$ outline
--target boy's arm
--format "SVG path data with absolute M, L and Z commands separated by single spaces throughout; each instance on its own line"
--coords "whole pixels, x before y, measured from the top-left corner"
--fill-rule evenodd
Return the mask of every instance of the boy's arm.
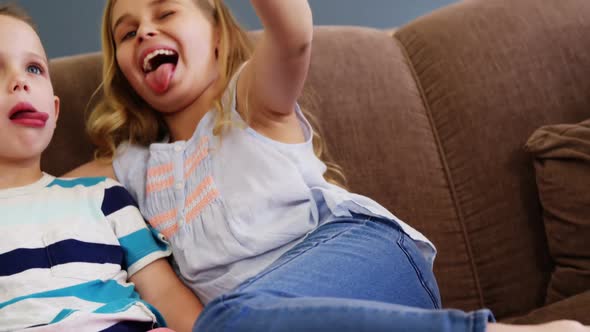
M 202 306 L 196 296 L 183 285 L 165 259 L 172 252 L 162 235 L 147 227 L 143 218 L 133 198 L 126 189 L 114 180 L 106 179 L 104 183 L 104 192 L 101 207 L 102 211 L 118 240 L 120 245 L 125 253 L 125 262 L 130 281 L 136 283 L 136 288 L 143 300 L 157 308 L 170 326 L 178 332 L 191 331 L 192 326 L 201 310 Z
M 130 277 L 130 281 L 134 283 L 142 299 L 157 308 L 164 317 L 168 325 L 168 327 L 178 332 L 191 331 L 194 324 L 203 307 L 198 299 L 179 279 L 166 260 L 162 258 L 151 263 L 140 270 Z

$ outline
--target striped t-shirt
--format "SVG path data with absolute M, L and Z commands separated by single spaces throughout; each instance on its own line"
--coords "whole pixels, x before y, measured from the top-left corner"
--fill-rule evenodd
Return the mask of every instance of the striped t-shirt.
M 171 255 L 168 246 L 160 234 L 149 229 L 129 193 L 115 181 L 105 178 L 58 179 L 45 173 L 38 182 L 23 187 L 0 190 L 0 234 L 4 235 L 0 243 L 0 331 L 12 331 L 24 329 L 36 331 L 144 331 L 165 324 L 160 314 L 150 305 L 140 300 L 133 284 L 127 282 L 128 278 L 155 260 Z

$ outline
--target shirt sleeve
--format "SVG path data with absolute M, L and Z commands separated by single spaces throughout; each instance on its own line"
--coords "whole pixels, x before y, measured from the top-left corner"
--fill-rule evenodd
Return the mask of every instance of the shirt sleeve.
M 133 198 L 126 189 L 117 182 L 108 178 L 105 182 L 104 194 L 101 208 L 116 236 L 124 252 L 126 269 L 129 277 L 156 260 L 171 255 L 171 250 L 169 244 L 163 235 L 148 225 L 143 218 Z
M 143 190 L 145 186 L 145 177 L 146 167 L 149 157 L 149 151 L 146 147 L 130 144 L 126 141 L 118 147 L 113 158 L 113 168 L 116 178 L 129 192 L 136 202 L 143 200 Z

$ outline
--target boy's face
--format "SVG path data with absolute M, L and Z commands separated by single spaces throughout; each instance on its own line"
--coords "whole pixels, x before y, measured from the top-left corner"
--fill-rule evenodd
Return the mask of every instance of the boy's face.
M 50 142 L 55 126 L 59 110 L 59 100 L 54 94 L 48 71 L 48 62 L 41 42 L 35 31 L 26 23 L 18 19 L 0 14 L 0 163 L 16 163 L 32 161 L 38 161 L 42 152 Z

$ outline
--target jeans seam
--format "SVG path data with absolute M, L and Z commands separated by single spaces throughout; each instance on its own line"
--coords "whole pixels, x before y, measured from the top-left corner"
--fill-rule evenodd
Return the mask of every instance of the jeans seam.
M 274 271 L 295 259 L 306 253 L 310 250 L 320 245 L 332 240 L 361 226 L 362 226 L 371 221 L 371 218 L 367 218 L 361 223 L 348 228 L 337 233 L 331 236 L 316 243 L 297 254 L 287 259 L 271 269 L 265 271 L 250 279 L 243 284 L 237 287 L 237 291 L 243 291 L 248 287 L 254 282 L 262 278 L 268 274 Z
M 421 284 L 427 293 L 431 300 L 435 309 L 441 309 L 433 294 L 431 289 L 428 286 L 424 280 L 424 276 L 423 276 L 421 271 L 416 264 L 412 256 L 406 249 L 403 245 L 405 234 L 401 229 L 399 230 L 400 236 L 397 242 L 399 247 L 406 256 L 410 264 L 415 271 Z
M 217 301 L 222 307 L 224 311 L 231 311 L 232 307 L 226 303 L 228 297 L 224 294 L 220 296 L 220 297 Z M 198 324 L 200 322 L 199 318 L 206 316 L 204 314 L 206 309 L 209 309 L 210 305 L 206 305 L 204 309 L 205 309 L 200 315 L 193 326 L 193 332 L 195 332 L 195 328 Z M 234 322 L 237 318 L 238 317 L 233 317 L 235 318 L 228 322 L 226 322 L 226 327 Z M 238 308 L 242 306 L 241 304 L 238 304 Z M 233 308 L 235 309 L 236 306 L 234 304 Z M 226 331 L 225 327 L 223 330 Z

